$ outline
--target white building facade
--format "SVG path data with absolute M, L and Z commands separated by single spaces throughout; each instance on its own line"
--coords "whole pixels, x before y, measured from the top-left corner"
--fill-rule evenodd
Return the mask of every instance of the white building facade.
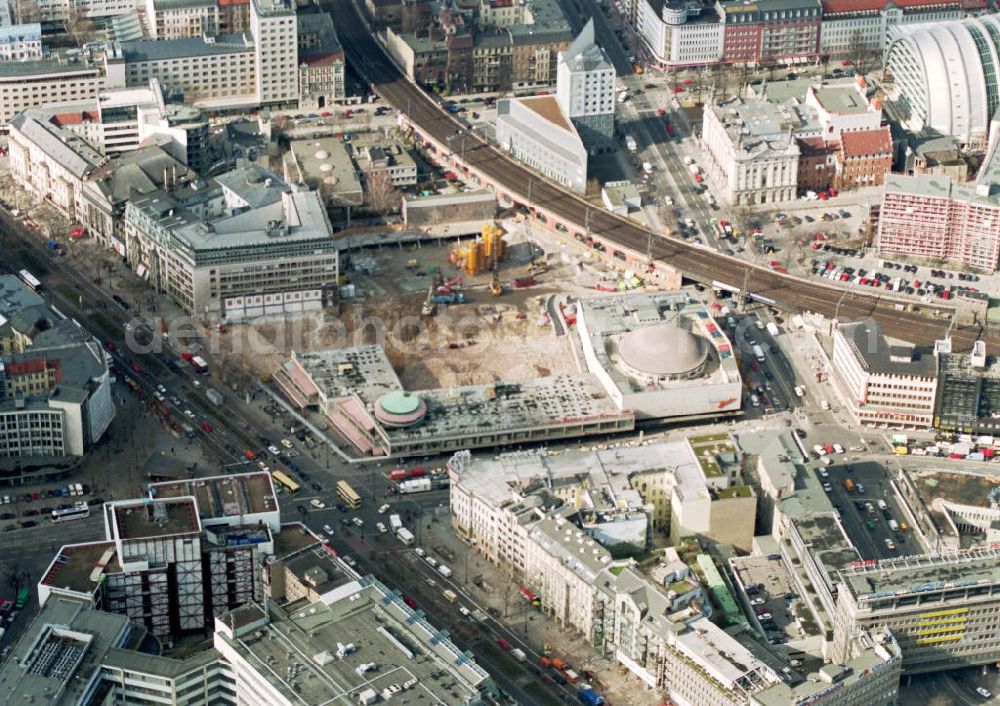
M 292 105 L 298 100 L 298 36 L 295 6 L 290 0 L 250 0 L 250 28 L 256 44 L 254 58 L 256 96 L 260 105 Z
M 724 198 L 733 205 L 748 205 L 776 203 L 794 200 L 797 192 L 799 148 L 792 135 L 790 125 L 782 121 L 776 106 L 757 102 L 748 103 L 736 98 L 730 102 L 704 110 L 701 143 L 723 188 Z
M 0 26 L 0 60 L 7 61 L 23 61 L 42 58 L 42 49 L 41 26 L 38 22 L 11 26 Z
M 147 34 L 154 39 L 164 40 L 194 37 L 205 35 L 213 36 L 218 33 L 219 23 L 219 7 L 216 0 L 146 0 L 145 6 Z
M 19 112 L 48 103 L 96 99 L 99 92 L 105 89 L 125 86 L 125 69 L 120 50 L 114 45 L 108 44 L 102 58 L 63 57 L 13 63 L 0 63 L 0 124 L 7 125 Z
M 658 3 L 652 3 L 647 0 L 636 0 L 636 30 L 655 63 L 665 68 L 707 65 L 719 62 L 723 54 L 724 24 L 712 7 L 683 3 L 665 2 L 657 14 Z
M 567 50 L 558 54 L 556 95 L 562 113 L 574 123 L 581 138 L 591 155 L 614 150 L 615 82 L 615 71 L 603 49 L 595 43 L 592 19 Z
M 945 0 L 932 4 L 910 3 L 904 0 L 897 3 L 884 0 L 870 0 L 866 3 L 848 2 L 841 0 L 826 0 L 823 4 L 823 17 L 820 30 L 820 54 L 832 57 L 857 55 L 858 51 L 881 54 L 888 40 L 888 32 L 894 25 L 932 23 L 961 19 L 963 13 L 961 4 L 952 0 Z
M 832 358 L 832 381 L 836 390 L 852 415 L 859 423 L 885 424 L 899 426 L 928 428 L 932 427 L 937 387 L 937 369 L 935 357 L 929 352 L 921 354 L 908 347 L 890 345 L 874 322 L 839 325 L 834 333 Z
M 503 99 L 498 101 L 496 131 L 498 144 L 515 158 L 577 193 L 585 193 L 586 187 L 588 152 L 572 123 L 563 115 L 555 98 L 551 96 L 537 96 L 528 98 Z

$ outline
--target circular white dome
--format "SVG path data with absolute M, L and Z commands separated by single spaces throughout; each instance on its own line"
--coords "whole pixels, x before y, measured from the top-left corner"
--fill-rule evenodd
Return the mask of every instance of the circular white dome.
M 319 166 L 320 171 L 324 172 L 328 172 L 332 171 L 333 168 L 331 164 L 327 163 L 324 163 Z
M 329 152 L 325 150 L 320 150 L 314 153 L 314 157 L 318 160 L 327 160 L 330 156 Z
M 623 363 L 637 372 L 653 376 L 675 376 L 690 373 L 703 365 L 708 357 L 709 347 L 705 339 L 698 335 L 669 324 L 662 324 L 629 332 L 620 339 L 618 346 L 620 356 Z

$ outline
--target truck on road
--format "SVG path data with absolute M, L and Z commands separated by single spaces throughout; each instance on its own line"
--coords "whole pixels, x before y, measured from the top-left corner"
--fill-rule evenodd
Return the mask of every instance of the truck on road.
M 201 374 L 206 374 L 210 371 L 207 362 L 202 357 L 195 355 L 190 358 L 189 363 L 196 373 Z
M 844 487 L 847 492 L 853 492 L 855 485 L 853 479 L 847 477 L 844 481 Z
M 431 488 L 431 478 L 417 478 L 404 481 L 398 484 L 398 490 L 400 494 L 408 494 L 429 491 Z
M 451 292 L 447 293 L 439 293 L 431 296 L 431 302 L 435 304 L 460 304 L 465 302 L 464 292 Z
M 775 322 L 767 322 L 766 328 L 769 334 L 773 337 L 779 335 L 779 330 Z
M 586 706 L 605 706 L 605 699 L 597 693 L 591 686 L 584 686 L 578 693 L 578 700 Z
M 412 533 L 406 527 L 401 527 L 396 533 L 397 538 L 405 545 L 408 546 L 412 545 L 414 541 L 414 537 Z
M 206 396 L 210 402 L 217 406 L 221 406 L 224 401 L 222 394 L 216 390 L 211 388 L 206 388 L 205 392 Z
M 518 648 L 515 648 L 510 651 L 511 656 L 517 660 L 522 662 L 526 660 L 526 655 L 524 651 Z
M 752 349 L 755 358 L 758 363 L 763 363 L 765 360 L 765 355 L 761 346 L 759 345 L 754 345 Z
M 403 527 L 401 520 L 400 515 L 396 514 L 391 514 L 389 517 L 389 523 L 391 531 L 395 534 Z
M 625 140 L 627 148 L 629 152 L 634 153 L 637 151 L 637 144 L 635 139 L 631 136 L 626 136 Z

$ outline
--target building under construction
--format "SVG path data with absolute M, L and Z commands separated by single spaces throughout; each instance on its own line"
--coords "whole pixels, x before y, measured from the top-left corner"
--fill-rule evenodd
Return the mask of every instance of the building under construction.
M 376 345 L 293 354 L 271 378 L 283 395 L 299 409 L 319 409 L 350 452 L 363 456 L 408 456 L 626 432 L 634 429 L 636 418 L 690 418 L 738 413 L 741 405 L 741 380 L 729 342 L 701 300 L 688 291 L 598 297 L 581 301 L 575 330 L 580 337 L 588 372 L 429 390 L 405 391 L 382 348 Z
M 504 233 L 502 229 L 492 224 L 488 223 L 482 227 L 481 235 L 474 240 L 460 243 L 453 248 L 449 257 L 449 262 L 469 275 L 473 276 L 494 270 L 508 255 L 508 245 L 503 239 Z

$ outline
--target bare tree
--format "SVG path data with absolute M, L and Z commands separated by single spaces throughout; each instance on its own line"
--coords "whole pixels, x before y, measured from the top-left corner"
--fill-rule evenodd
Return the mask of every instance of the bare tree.
M 855 30 L 851 36 L 847 52 L 847 56 L 854 66 L 856 72 L 860 75 L 864 74 L 868 65 L 868 59 L 875 49 L 871 44 L 865 41 L 864 35 L 861 30 Z
M 399 207 L 401 199 L 401 192 L 392 182 L 388 169 L 371 168 L 366 173 L 366 184 L 367 190 L 366 201 L 368 206 L 379 215 L 386 215 Z
M 281 114 L 282 115 L 275 116 L 272 121 L 272 125 L 274 129 L 283 132 L 288 130 L 292 125 L 292 119 L 289 115 Z
M 75 3 L 70 3 L 64 24 L 66 33 L 78 46 L 83 44 L 90 40 L 95 34 L 95 25 L 93 21 L 86 16 L 85 12 L 80 6 Z
M 38 22 L 42 19 L 39 5 L 36 0 L 17 0 L 14 6 L 16 21 L 21 24 Z
M 733 226 L 737 237 L 742 237 L 746 238 L 752 222 L 752 210 L 745 204 L 741 204 L 733 207 L 731 214 Z

